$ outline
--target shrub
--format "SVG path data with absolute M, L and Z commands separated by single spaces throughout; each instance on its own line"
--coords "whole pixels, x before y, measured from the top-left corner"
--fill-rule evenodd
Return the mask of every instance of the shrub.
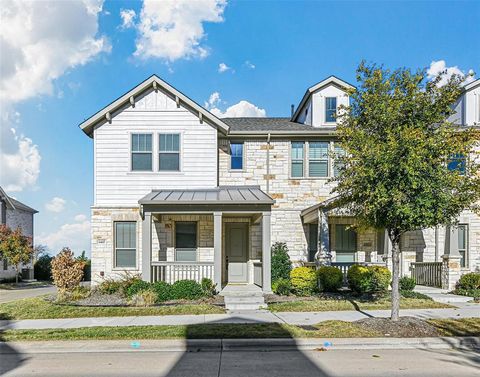
M 466 296 L 473 297 L 475 301 L 480 301 L 480 288 L 478 289 L 468 289 L 458 288 L 453 291 L 454 294 Z
M 407 298 L 420 299 L 425 300 L 432 301 L 432 298 L 424 294 L 410 290 L 400 290 L 400 293 L 402 297 Z
M 317 270 L 317 274 L 320 285 L 320 290 L 328 292 L 334 292 L 341 288 L 343 284 L 343 274 L 340 269 L 332 266 L 322 266 Z
M 151 288 L 151 283 L 141 280 L 137 280 L 130 284 L 126 290 L 126 296 L 130 298 L 140 292 L 148 289 Z
M 172 297 L 172 292 L 171 285 L 163 281 L 159 281 L 154 283 L 153 283 L 151 288 L 156 294 L 156 302 L 162 302 L 170 300 Z
M 171 293 L 172 299 L 187 299 L 192 300 L 200 298 L 204 296 L 204 293 L 200 284 L 193 280 L 180 280 L 171 285 Z
M 298 267 L 293 269 L 290 273 L 290 278 L 292 286 L 293 291 L 298 295 L 307 296 L 313 294 L 317 289 L 317 278 L 316 273 L 314 269 L 309 267 Z
M 132 285 L 137 284 L 141 284 L 142 281 L 139 275 L 135 274 L 126 273 L 118 279 L 114 279 L 112 278 L 106 279 L 100 284 L 98 288 L 101 293 L 108 294 L 113 294 L 117 293 L 123 296 L 128 296 L 128 290 Z
M 371 275 L 368 268 L 364 266 L 356 264 L 350 267 L 348 271 L 347 276 L 348 285 L 350 289 L 358 293 L 363 293 L 369 291 L 370 283 L 370 279 Z
M 215 295 L 216 293 L 216 286 L 211 279 L 207 278 L 203 278 L 201 281 L 201 286 L 205 296 L 210 297 Z
M 60 292 L 65 291 L 69 291 L 80 285 L 83 277 L 83 270 L 84 264 L 81 262 L 74 259 L 73 252 L 68 248 L 64 248 L 51 262 L 53 282 L 56 285 Z
M 277 280 L 272 283 L 272 288 L 273 292 L 279 295 L 289 295 L 291 291 L 292 287 L 290 279 L 286 279 L 282 278 Z
M 80 300 L 86 298 L 90 295 L 91 291 L 88 287 L 78 286 L 77 286 L 70 292 L 69 297 L 72 301 L 75 301 Z
M 289 279 L 292 268 L 292 264 L 290 260 L 288 252 L 288 248 L 285 243 L 277 242 L 271 248 L 272 257 L 271 255 L 271 277 L 272 283 L 280 279 Z
M 117 280 L 111 279 L 106 279 L 98 286 L 98 290 L 102 293 L 105 294 L 110 294 L 121 293 L 122 289 L 122 282 Z
M 470 290 L 480 289 L 480 273 L 470 272 L 472 273 L 468 273 L 461 276 L 457 284 L 457 288 L 459 289 Z
M 368 292 L 386 292 L 390 284 L 392 277 L 390 272 L 387 267 L 383 266 L 369 266 L 368 268 L 371 274 L 371 278 L 369 290 Z
M 401 291 L 413 291 L 416 285 L 415 281 L 416 280 L 412 278 L 407 276 L 403 276 L 399 281 L 399 286 Z
M 34 278 L 38 280 L 42 280 L 49 281 L 52 279 L 51 262 L 53 258 L 53 257 L 47 254 L 44 254 L 38 258 L 34 265 Z
M 156 292 L 150 289 L 148 289 L 139 292 L 133 295 L 130 301 L 130 304 L 136 306 L 144 307 L 153 306 L 157 300 L 157 296 Z

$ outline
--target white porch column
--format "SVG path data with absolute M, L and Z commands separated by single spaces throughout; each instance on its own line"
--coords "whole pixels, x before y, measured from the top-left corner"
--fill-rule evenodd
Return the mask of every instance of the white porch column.
M 144 218 L 142 222 L 142 278 L 144 281 L 151 282 L 151 259 L 152 227 L 152 223 L 151 214 L 152 213 L 148 212 L 144 214 Z
M 317 252 L 315 258 L 319 265 L 331 264 L 330 245 L 329 232 L 328 217 L 327 213 L 321 209 L 318 209 L 318 243 Z
M 263 277 L 262 282 L 262 289 L 265 294 L 272 293 L 271 284 L 271 212 L 263 212 L 262 217 L 262 267 L 263 271 L 262 272 Z
M 222 290 L 222 212 L 213 212 L 214 222 L 214 282 L 216 285 L 218 293 Z

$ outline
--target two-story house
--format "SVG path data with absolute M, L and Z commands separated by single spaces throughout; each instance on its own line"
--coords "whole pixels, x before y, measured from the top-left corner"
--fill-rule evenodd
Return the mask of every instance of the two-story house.
M 270 292 L 270 247 L 275 241 L 286 242 L 293 263 L 313 262 L 320 254 L 338 262 L 385 262 L 388 258 L 389 246 L 384 233 L 374 230 L 356 232 L 351 226 L 356 220 L 333 207 L 330 178 L 337 173 L 338 165 L 333 156 L 342 152 L 335 140 L 337 107 L 350 103 L 346 90 L 353 87 L 341 79 L 331 76 L 308 89 L 290 118 L 230 118 L 220 119 L 156 76 L 152 76 L 83 122 L 80 127 L 94 141 L 94 202 L 92 208 L 92 279 L 96 282 L 128 271 L 141 274 L 148 281 L 212 278 L 219 289 L 232 284 L 253 284 L 262 287 L 263 292 Z M 402 272 L 407 275 L 410 262 L 439 260 L 444 252 L 450 252 L 450 245 L 445 249 L 445 229 L 429 229 L 407 234 L 402 241 Z M 456 237 L 464 268 L 473 270 L 480 265 L 480 218 L 467 212 L 461 217 Z M 460 125 L 478 125 L 480 113 L 480 79 L 466 87 L 457 107 Z

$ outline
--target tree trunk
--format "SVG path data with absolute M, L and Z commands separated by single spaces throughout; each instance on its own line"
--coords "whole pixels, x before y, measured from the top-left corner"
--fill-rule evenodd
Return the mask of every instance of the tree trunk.
M 16 281 L 16 285 L 18 285 L 18 278 L 19 272 L 19 268 L 18 264 L 16 265 L 15 266 L 16 273 L 15 275 Z
M 400 273 L 400 256 L 399 243 L 400 237 L 397 233 L 393 234 L 389 232 L 392 245 L 392 275 L 391 308 L 391 320 L 396 321 L 399 319 L 400 301 L 399 283 Z

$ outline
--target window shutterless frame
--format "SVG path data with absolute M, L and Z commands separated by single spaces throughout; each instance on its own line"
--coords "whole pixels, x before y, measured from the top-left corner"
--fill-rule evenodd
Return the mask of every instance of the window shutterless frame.
M 325 123 L 336 123 L 337 102 L 337 97 L 325 97 L 325 110 L 324 114 L 325 118 Z
M 244 154 L 245 156 L 244 149 L 245 147 L 244 142 L 233 141 L 229 143 L 230 157 L 230 170 L 237 171 L 242 171 L 244 168 Z
M 329 176 L 329 155 L 330 143 L 325 141 L 310 141 L 308 144 L 308 177 L 315 178 L 325 178 Z
M 198 259 L 198 249 L 199 227 L 199 222 L 193 221 L 175 221 L 174 232 L 174 241 L 175 247 L 174 260 L 181 262 L 196 262 Z
M 294 179 L 295 178 L 305 178 L 305 141 L 292 141 L 290 144 L 290 177 Z
M 468 253 L 469 245 L 469 228 L 468 224 L 459 224 L 458 227 L 458 247 L 459 253 L 461 256 L 460 265 L 463 269 L 464 268 L 468 267 L 469 261 L 468 262 L 469 257 Z
M 182 138 L 180 133 L 158 133 L 158 172 L 181 172 L 181 146 Z
M 129 133 L 130 143 L 130 171 L 135 172 L 137 171 L 142 172 L 149 172 L 153 171 L 153 133 L 142 133 Z
M 114 259 L 113 268 L 116 269 L 137 269 L 137 223 L 134 221 L 115 221 L 113 225 L 114 243 L 113 247 L 114 255 L 113 261 Z

